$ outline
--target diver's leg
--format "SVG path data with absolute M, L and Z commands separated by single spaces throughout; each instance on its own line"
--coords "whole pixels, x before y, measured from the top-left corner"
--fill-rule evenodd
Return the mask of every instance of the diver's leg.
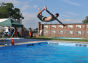
M 38 14 L 42 14 L 43 11 L 47 9 L 43 8 L 41 11 L 40 8 L 37 9 L 39 10 Z
M 38 8 L 38 10 L 39 12 L 38 12 L 40 15 L 42 15 L 42 12 L 41 12 L 40 8 Z M 41 12 L 41 13 L 40 12 Z

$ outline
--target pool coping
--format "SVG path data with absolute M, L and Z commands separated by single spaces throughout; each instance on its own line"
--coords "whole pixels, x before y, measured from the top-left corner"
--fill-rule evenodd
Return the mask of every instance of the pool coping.
M 20 43 L 15 43 L 15 45 L 19 45 L 26 44 L 36 43 L 47 42 L 56 42 L 69 43 L 77 43 L 84 44 L 88 44 L 88 42 L 84 42 L 74 41 L 65 41 L 53 40 L 46 40 L 48 41 L 44 40 L 46 41 L 42 40 L 44 41 L 32 41 Z
M 30 41 L 32 42 L 28 41 L 30 42 L 26 42 L 18 43 L 14 43 L 14 47 L 16 45 L 20 45 L 29 44 L 40 43 L 47 42 L 49 41 Z M 11 44 L 9 45 L 0 45 L 0 47 L 11 46 L 13 45 Z
M 55 42 L 59 42 L 70 43 L 79 43 L 88 44 L 88 42 L 85 42 L 81 41 L 83 42 L 77 41 L 68 41 L 56 40 L 50 40 L 51 43 L 52 41 Z
M 37 41 L 33 41 L 25 42 L 16 43 L 13 45 L 17 45 L 30 44 L 35 43 L 48 42 L 56 42 L 69 43 L 77 43 L 84 44 L 88 44 L 88 42 L 84 42 L 74 41 L 68 41 L 56 40 L 45 40 L 39 41 L 35 40 Z M 11 44 L 9 45 L 0 45 L 0 47 L 9 46 L 11 46 Z
M 27 42 L 19 43 L 15 43 L 15 45 L 19 45 L 28 44 L 37 43 L 46 42 L 48 41 L 30 41 L 32 42 Z

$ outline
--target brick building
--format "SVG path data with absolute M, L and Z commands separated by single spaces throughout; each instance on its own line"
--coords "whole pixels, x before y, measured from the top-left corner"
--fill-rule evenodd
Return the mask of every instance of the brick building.
M 41 24 L 39 21 L 38 26 L 38 34 L 43 36 L 56 37 L 84 37 L 82 38 L 88 37 L 88 24 L 64 24 L 67 26 L 64 26 L 60 24 Z

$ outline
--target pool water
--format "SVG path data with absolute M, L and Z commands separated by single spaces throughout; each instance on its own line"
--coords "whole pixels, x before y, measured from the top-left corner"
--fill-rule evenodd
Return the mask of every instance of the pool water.
M 0 63 L 88 63 L 88 47 L 71 46 L 58 45 L 56 44 L 57 45 L 53 44 L 55 45 L 45 43 L 43 44 L 33 44 L 29 45 L 31 44 L 26 45 L 14 46 L 4 47 L 0 47 Z

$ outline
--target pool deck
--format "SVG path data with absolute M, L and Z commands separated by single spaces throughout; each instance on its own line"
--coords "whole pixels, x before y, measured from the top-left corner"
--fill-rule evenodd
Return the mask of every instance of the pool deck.
M 19 45 L 32 43 L 38 43 L 43 42 L 47 42 L 47 40 L 39 39 L 30 39 L 18 38 L 14 38 L 13 37 L 14 41 L 14 45 Z M 6 38 L 8 39 L 0 39 L 0 47 L 5 46 L 11 45 L 12 39 L 12 38 Z
M 70 43 L 75 43 L 88 44 L 88 42 L 84 42 L 74 41 L 66 41 L 54 40 L 49 40 L 37 39 L 30 39 L 18 38 L 13 38 L 14 40 L 14 44 L 16 45 L 20 45 L 25 44 L 34 43 L 47 42 L 57 42 Z M 12 38 L 9 38 L 5 39 L 0 39 L 0 47 L 5 46 L 11 45 Z
M 78 41 L 69 41 L 57 40 L 52 40 L 49 42 L 58 42 L 69 43 L 79 43 L 88 44 L 88 42 L 84 42 Z

